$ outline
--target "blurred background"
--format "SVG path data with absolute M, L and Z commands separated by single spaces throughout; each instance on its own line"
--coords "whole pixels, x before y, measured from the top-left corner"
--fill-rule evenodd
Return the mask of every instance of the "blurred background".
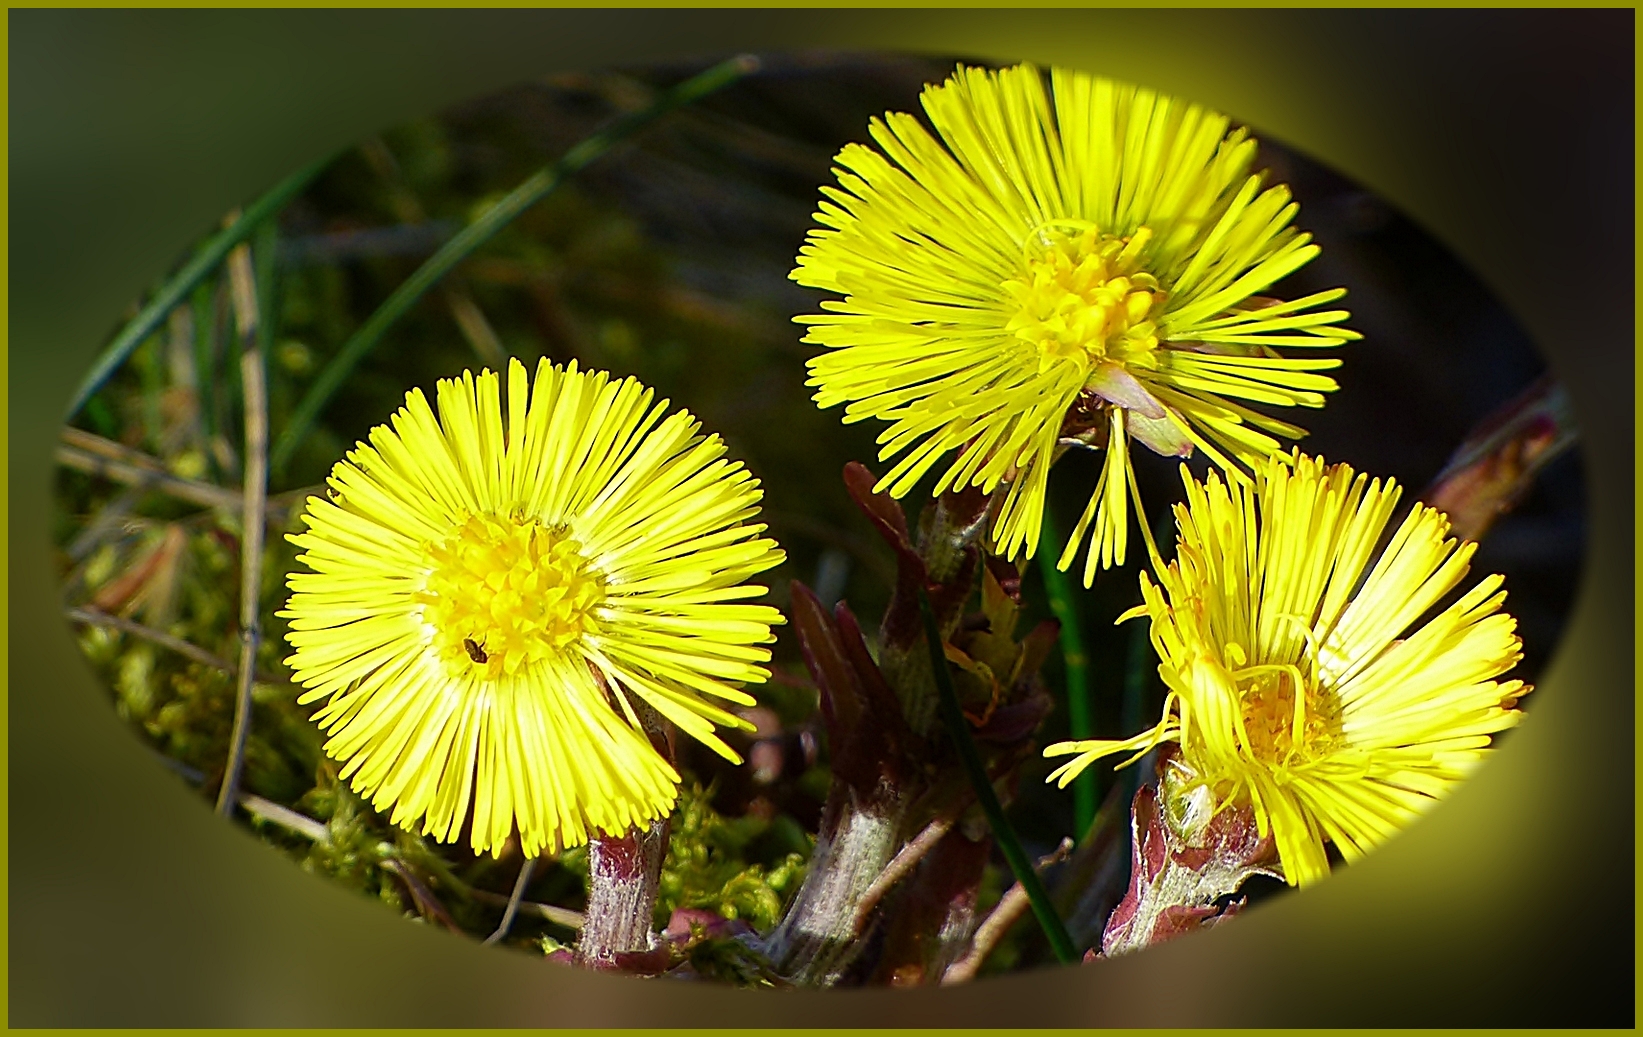
M 814 310 L 816 298 L 784 279 L 838 145 L 862 137 L 867 117 L 887 109 L 914 110 L 921 85 L 944 78 L 957 55 L 996 65 L 968 48 L 929 58 L 834 50 L 770 53 L 759 75 L 670 118 L 588 171 L 504 232 L 402 322 L 346 383 L 270 490 L 276 493 L 317 483 L 338 454 L 397 405 L 405 389 L 476 365 L 491 352 L 569 360 L 638 376 L 718 429 L 767 485 L 766 515 L 791 560 L 770 582 L 780 605 L 788 578 L 802 579 L 871 618 L 883 607 L 889 561 L 836 481 L 844 459 L 871 459 L 872 426 L 846 427 L 809 405 L 793 314 Z M 280 305 L 269 357 L 274 430 L 348 335 L 401 279 L 479 209 L 614 115 L 702 65 L 674 60 L 538 79 L 389 128 L 351 148 L 282 217 L 276 257 Z M 1341 392 L 1299 421 L 1314 431 L 1302 446 L 1421 490 L 1477 421 L 1527 386 L 1545 366 L 1505 307 L 1449 252 L 1379 196 L 1275 140 L 1257 124 L 1265 146 L 1260 162 L 1296 190 L 1302 227 L 1317 235 L 1325 254 L 1281 288 L 1289 295 L 1344 284 L 1362 342 L 1346 349 Z M 84 432 L 160 455 L 204 477 L 233 472 L 239 416 L 221 405 L 235 396 L 209 363 L 227 313 L 220 289 L 192 300 L 188 331 L 168 325 L 75 421 Z M 1530 497 L 1487 538 L 1473 570 L 1503 572 L 1525 637 L 1524 676 L 1535 680 L 1550 659 L 1578 586 L 1586 532 L 1583 468 L 1573 453 L 1546 470 Z M 116 535 L 92 544 L 86 530 L 124 491 L 75 473 L 59 477 L 51 537 L 57 574 L 90 594 L 162 544 L 166 525 L 182 517 L 131 499 Z M 802 754 L 768 781 L 710 771 L 708 761 L 687 760 L 715 790 L 714 812 L 765 825 L 743 838 L 773 875 L 814 824 L 816 777 Z M 160 701 L 134 701 L 132 691 L 156 686 L 122 641 L 82 642 L 120 711 L 157 747 L 201 775 L 211 769 L 211 740 L 188 740 L 213 712 L 211 688 L 169 689 Z M 1097 733 L 1126 733 L 1156 710 L 1155 690 L 1126 679 L 1130 631 L 1108 625 L 1136 597 L 1133 568 L 1107 576 L 1081 604 L 1096 659 Z M 310 794 L 314 761 L 299 724 L 264 723 L 260 794 L 294 805 Z M 1068 798 L 1026 781 L 1016 813 L 1025 836 L 1047 847 L 1070 827 Z M 774 682 L 768 700 L 794 751 L 808 711 L 794 647 L 784 639 L 777 656 L 791 680 Z M 231 613 L 234 567 L 202 537 L 178 587 L 216 588 Z M 1094 483 L 1094 467 L 1069 457 L 1051 483 L 1065 527 Z M 1179 486 L 1171 464 L 1143 455 L 1139 475 L 1156 519 Z M 167 395 L 191 364 L 200 405 L 190 422 L 167 410 Z M 206 632 L 226 614 L 192 598 L 185 612 Z M 275 555 L 265 587 L 276 596 L 286 560 Z M 307 858 L 301 841 L 272 833 L 294 855 Z M 259 705 L 274 718 L 287 715 L 271 700 Z M 270 637 L 269 666 L 283 652 Z M 1063 732 L 1055 715 L 1044 740 Z

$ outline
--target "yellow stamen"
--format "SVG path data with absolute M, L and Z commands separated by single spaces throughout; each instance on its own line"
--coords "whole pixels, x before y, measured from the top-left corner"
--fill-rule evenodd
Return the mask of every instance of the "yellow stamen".
M 1154 317 L 1162 308 L 1165 296 L 1156 279 L 1141 267 L 1141 252 L 1152 233 L 1145 226 L 1127 238 L 1101 234 L 1092 226 L 1071 238 L 1046 225 L 1027 237 L 1025 269 L 1017 276 L 1006 280 L 1000 286 L 1017 307 L 1004 331 L 1038 347 L 1041 372 L 1056 362 L 1072 359 L 1095 364 L 1108 359 L 1121 363 L 1150 366 L 1159 341 Z
M 516 674 L 523 667 L 540 663 L 595 629 L 593 610 L 603 595 L 603 579 L 582 555 L 580 545 L 561 529 L 550 529 L 534 519 L 471 515 L 449 537 L 426 548 L 434 567 L 428 574 L 425 589 L 416 594 L 431 638 L 431 648 L 455 675 L 476 669 L 487 678 Z M 477 654 L 466 645 L 470 640 L 479 650 Z

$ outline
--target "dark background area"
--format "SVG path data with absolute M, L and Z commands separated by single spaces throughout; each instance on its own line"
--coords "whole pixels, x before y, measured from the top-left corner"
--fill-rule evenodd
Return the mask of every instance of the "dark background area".
M 1050 1023 L 1626 1023 L 1631 1003 L 1630 503 L 1632 498 L 1630 310 L 1631 12 L 1260 12 L 940 14 L 940 32 L 919 32 L 921 14 L 434 13 L 22 13 L 12 16 L 12 570 L 10 744 L 13 1023 L 584 1023 L 882 1022 Z M 138 753 L 52 617 L 50 575 L 43 564 L 49 444 L 62 401 L 127 304 L 222 210 L 313 155 L 511 81 L 566 69 L 823 44 L 1068 63 L 1210 103 L 1352 175 L 1389 206 L 1304 159 L 1285 170 L 1326 253 L 1304 276 L 1352 288 L 1353 326 L 1367 332 L 1327 409 L 1300 418 L 1315 433 L 1304 446 L 1421 488 L 1473 420 L 1525 384 L 1538 367 L 1514 315 L 1570 390 L 1583 429 L 1591 561 L 1567 638 L 1529 701 L 1531 723 L 1439 816 L 1305 898 L 1289 897 L 1213 935 L 1066 975 L 1042 973 L 962 991 L 771 998 L 725 991 L 643 988 L 467 947 L 326 888 L 216 821 Z M 1546 663 L 1579 560 L 1581 469 L 1571 458 L 1549 472 L 1523 512 L 1491 537 L 1474 568 L 1506 571 L 1537 671 Z M 748 214 L 732 212 L 675 232 L 703 251 L 747 249 Z M 673 212 L 680 181 L 623 182 L 615 162 L 590 183 Z M 711 296 L 758 292 L 724 271 L 767 267 L 741 257 L 679 271 Z M 793 216 L 778 206 L 758 212 L 772 241 Z M 1419 227 L 1453 248 L 1489 288 L 1473 283 Z M 1261 41 L 1234 54 L 1215 44 L 1230 37 Z M 846 508 L 833 483 L 814 495 Z M 1168 465 L 1142 463 L 1166 487 Z M 796 288 L 787 313 L 810 307 Z M 1056 482 L 1086 487 L 1069 468 Z

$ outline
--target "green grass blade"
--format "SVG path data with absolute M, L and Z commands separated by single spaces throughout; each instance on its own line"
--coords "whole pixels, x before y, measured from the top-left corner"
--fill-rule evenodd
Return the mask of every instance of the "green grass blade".
M 1063 657 L 1070 735 L 1073 740 L 1090 739 L 1094 736 L 1091 701 L 1089 663 L 1082 636 L 1082 630 L 1071 581 L 1055 566 L 1063 548 L 1050 508 L 1045 506 L 1037 557 L 1051 611 L 1060 624 L 1059 641 Z M 1087 768 L 1073 781 L 1075 827 L 1074 836 L 1081 842 L 1093 823 L 1097 808 L 1096 774 Z
M 926 592 L 919 587 L 919 604 L 935 678 L 940 694 L 943 716 L 998 844 L 1017 880 L 1021 885 L 1057 959 L 1066 965 L 1080 961 L 1070 937 L 1004 813 L 985 770 L 985 766 L 970 734 L 954 689 L 942 645 L 943 641 Z
M 1130 621 L 1122 694 L 1119 736 L 1127 738 L 1143 729 L 1146 724 L 1144 712 L 1155 685 L 1158 661 L 1150 639 L 1151 619 L 1138 618 Z M 1173 511 L 1167 507 L 1158 516 L 1153 533 L 1155 542 L 1167 544 L 1173 533 Z M 1133 797 L 1144 776 L 1144 768 L 1140 766 L 1125 768 L 1123 779 L 1128 796 Z
M 1121 737 L 1128 737 L 1144 728 L 1143 703 L 1148 690 L 1150 674 L 1156 666 L 1149 635 L 1149 624 L 1144 620 L 1132 620 L 1128 640 L 1120 725 Z M 1142 775 L 1142 766 L 1126 768 L 1124 781 L 1131 797 L 1139 786 Z
M 757 59 L 744 55 L 720 63 L 664 92 L 650 107 L 625 115 L 571 148 L 559 160 L 530 177 L 447 242 L 389 296 L 343 346 L 317 378 L 292 415 L 273 450 L 270 465 L 279 473 L 310 430 L 327 402 L 388 329 L 450 271 L 513 220 L 554 191 L 569 176 L 592 163 L 617 144 L 669 112 L 725 87 L 757 69 Z
M 266 220 L 276 214 L 324 168 L 331 162 L 331 155 L 298 170 L 247 207 L 233 224 L 214 237 L 175 275 L 171 278 L 120 332 L 99 357 L 76 390 L 65 413 L 64 420 L 70 421 L 131 353 L 192 290 L 198 283 L 220 264 L 229 251 Z

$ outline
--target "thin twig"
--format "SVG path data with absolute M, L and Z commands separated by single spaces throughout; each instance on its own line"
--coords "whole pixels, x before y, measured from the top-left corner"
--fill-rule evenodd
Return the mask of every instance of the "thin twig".
M 268 497 L 266 510 L 271 514 L 281 510 L 290 510 L 304 504 L 309 497 L 324 497 L 328 491 L 326 484 L 314 484 L 294 490 L 285 491 Z
M 940 980 L 940 985 L 953 985 L 973 979 L 988 956 L 1003 936 L 1030 908 L 1030 901 L 1020 883 L 1014 883 L 1004 894 L 994 909 L 976 930 L 970 950 L 947 969 Z
M 55 455 L 59 462 L 90 474 L 106 477 L 139 490 L 152 489 L 204 507 L 238 511 L 243 509 L 243 493 L 210 483 L 174 475 L 165 469 L 161 461 L 149 454 L 71 426 L 65 426 L 61 431 L 62 442 Z M 287 510 L 309 496 L 323 493 L 325 488 L 319 484 L 281 493 L 266 499 L 265 511 L 272 514 Z
M 555 924 L 579 931 L 585 925 L 585 916 L 580 912 L 552 905 L 522 900 L 518 904 L 518 912 L 537 916 Z M 470 889 L 465 892 L 470 898 L 483 902 L 504 907 L 512 898 L 480 889 Z
M 96 513 L 65 550 L 71 560 L 77 564 L 104 542 L 111 535 L 125 526 L 127 518 L 140 497 L 141 489 L 129 487 Z
M 331 840 L 328 825 L 254 794 L 241 792 L 238 797 L 239 804 L 252 814 L 278 825 L 318 843 L 327 843 Z
M 144 489 L 154 489 L 176 498 L 205 507 L 230 509 L 240 507 L 241 495 L 230 490 L 123 461 L 97 456 L 62 444 L 55 452 L 55 459 L 60 463 L 78 470 Z
M 64 443 L 72 447 L 113 460 L 125 462 L 137 467 L 163 474 L 167 474 L 162 462 L 154 456 L 73 426 L 64 425 L 59 432 Z
M 380 861 L 380 866 L 398 877 L 406 886 L 417 906 L 420 913 L 438 922 L 451 931 L 459 934 L 466 935 L 465 931 L 456 923 L 442 903 L 425 887 L 408 866 L 393 858 L 386 858 Z
M 292 174 L 254 202 L 225 229 L 212 239 L 180 270 L 173 276 L 120 332 L 94 364 L 77 389 L 66 411 L 65 421 L 71 419 L 112 374 L 184 298 L 259 224 L 275 215 L 331 161 L 330 155 Z
M 444 293 L 448 307 L 459 329 L 482 363 L 496 370 L 505 369 L 509 355 L 483 311 L 467 290 L 456 286 L 448 286 Z
M 530 881 L 537 859 L 533 857 L 525 860 L 522 864 L 511 894 L 507 901 L 503 916 L 498 926 L 488 938 L 483 942 L 487 945 L 493 944 L 505 937 L 512 924 L 521 902 L 524 892 Z
M 526 862 L 512 896 L 507 897 L 485 890 L 471 887 L 452 874 L 444 877 L 459 895 L 484 903 L 501 906 L 517 915 L 523 913 L 575 931 L 580 931 L 586 922 L 583 913 L 554 905 L 521 900 L 522 894 L 529 881 L 528 875 L 539 859 Z M 252 793 L 240 792 L 238 803 L 252 814 L 319 843 L 329 843 L 330 828 L 324 823 Z M 442 905 L 399 861 L 389 857 L 380 862 L 381 866 L 403 879 L 420 906 L 426 905 L 427 911 L 456 931 L 460 931 Z M 161 762 L 191 784 L 198 785 L 205 781 L 205 774 L 169 756 L 155 752 Z
M 236 666 L 228 661 L 187 641 L 128 619 L 88 607 L 67 608 L 65 615 L 76 622 L 107 627 L 131 634 L 172 650 L 204 665 L 232 674 L 237 672 Z
M 1018 881 L 1008 889 L 993 910 L 977 929 L 969 951 L 961 958 L 948 967 L 941 980 L 940 985 L 952 985 L 971 980 L 1002 937 L 1031 906 L 1030 898 Z M 1039 861 L 1038 866 L 1041 870 L 1065 859 L 1074 847 L 1072 838 L 1064 838 L 1056 850 Z
M 238 665 L 192 643 L 141 623 L 88 606 L 67 608 L 64 615 L 73 621 L 120 630 L 177 652 L 197 662 L 231 675 L 238 674 Z M 270 685 L 292 685 L 291 679 L 257 671 L 254 675 L 255 683 Z
M 330 839 L 329 827 L 324 823 L 252 793 L 240 792 L 239 804 L 252 814 L 319 843 L 328 843 Z M 168 755 L 155 751 L 154 755 L 166 766 L 192 785 L 202 785 L 207 778 L 204 773 Z
M 863 894 L 858 904 L 853 922 L 854 931 L 860 935 L 871 912 L 887 892 L 902 878 L 909 874 L 952 827 L 955 821 L 954 817 L 938 817 L 932 821 L 912 840 L 902 847 Z
M 256 654 L 260 641 L 260 588 L 265 526 L 268 446 L 267 405 L 263 357 L 257 332 L 257 302 L 249 247 L 241 244 L 230 255 L 228 263 L 238 332 L 242 341 L 241 374 L 245 421 L 245 464 L 241 550 L 242 571 L 240 612 L 241 652 L 234 718 L 227 763 L 217 802 L 217 812 L 228 817 L 235 805 L 251 719 L 251 694 Z M 264 256 L 260 261 L 271 262 L 273 257 Z
M 281 470 L 305 437 L 329 399 L 393 324 L 406 313 L 422 296 L 490 238 L 552 192 L 568 178 L 662 115 L 737 81 L 757 68 L 757 59 L 744 54 L 714 66 L 662 93 L 652 106 L 622 116 L 572 147 L 559 160 L 535 173 L 448 241 L 390 295 L 347 341 L 318 376 L 289 419 L 271 456 L 274 469 Z

